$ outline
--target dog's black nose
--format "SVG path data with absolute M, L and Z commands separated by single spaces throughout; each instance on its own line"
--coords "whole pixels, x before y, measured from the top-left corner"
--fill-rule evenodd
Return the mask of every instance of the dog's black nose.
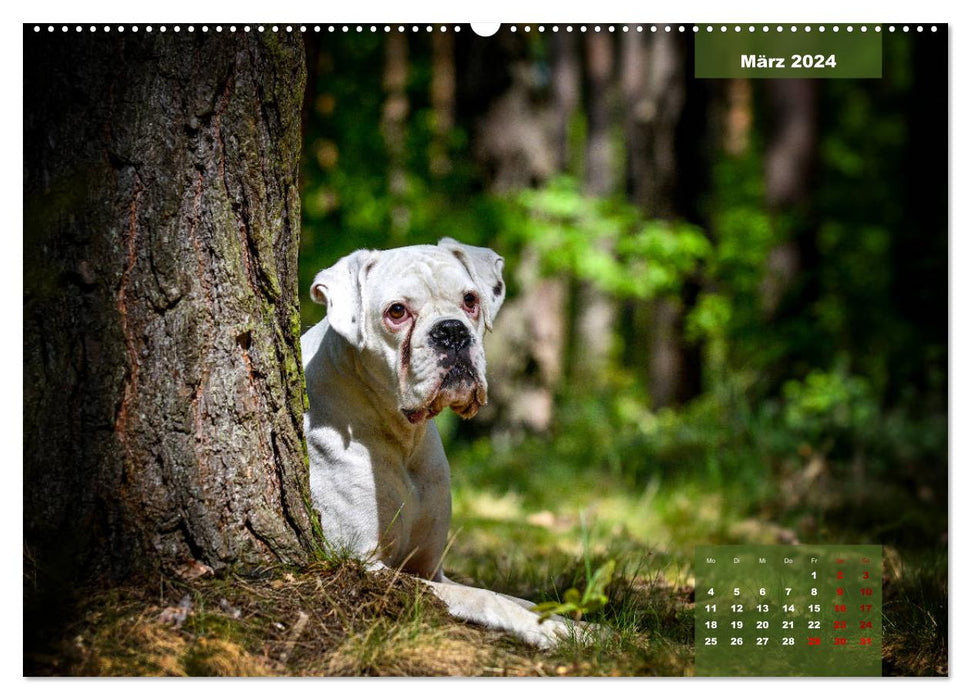
M 433 344 L 443 349 L 458 350 L 468 346 L 471 342 L 472 338 L 467 326 L 461 321 L 454 319 L 445 319 L 435 324 L 429 333 L 431 339 Z

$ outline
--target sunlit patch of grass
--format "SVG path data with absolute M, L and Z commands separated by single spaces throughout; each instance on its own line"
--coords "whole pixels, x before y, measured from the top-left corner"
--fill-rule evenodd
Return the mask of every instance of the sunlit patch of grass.
M 641 556 L 612 551 L 606 561 L 615 561 L 618 566 L 606 591 L 607 603 L 603 608 L 587 616 L 586 620 L 595 626 L 595 631 L 579 635 L 560 646 L 555 652 L 569 668 L 582 668 L 585 675 L 668 676 L 690 675 L 693 661 L 693 590 L 684 577 L 672 583 L 662 572 L 667 563 L 663 557 Z M 582 564 L 572 572 L 573 584 L 581 588 L 588 584 Z M 594 557 L 589 567 L 595 571 L 601 567 L 605 559 Z
M 604 556 L 610 551 L 629 561 L 651 555 L 656 563 L 664 558 L 664 574 L 672 578 L 691 568 L 694 547 L 699 543 L 731 541 L 743 519 L 746 505 L 743 499 L 735 499 L 690 482 L 662 488 L 656 481 L 636 491 L 603 477 L 597 490 L 589 494 L 582 507 L 556 502 L 554 495 L 534 494 L 528 499 L 518 491 L 495 492 L 488 484 L 474 484 L 468 479 L 456 491 L 453 524 L 454 540 L 445 563 L 468 581 L 535 589 L 553 586 L 565 577 L 557 573 L 570 568 L 585 554 Z M 575 500 L 583 495 L 578 486 L 572 492 Z
M 474 490 L 468 490 L 456 495 L 453 503 L 453 507 L 457 506 L 470 516 L 503 521 L 520 521 L 524 513 L 521 498 L 518 493 L 510 490 L 500 495 L 490 491 Z
M 347 638 L 330 657 L 320 671 L 310 675 L 343 676 L 479 676 L 495 655 L 473 628 L 454 623 L 430 622 L 417 613 L 404 620 L 400 619 L 382 618 L 365 630 Z
M 557 503 L 555 491 L 526 497 L 518 492 L 497 493 L 484 484 L 480 489 L 467 482 L 457 491 L 453 518 L 455 537 L 445 564 L 449 577 L 539 602 L 550 601 L 563 602 L 567 589 L 585 590 L 590 574 L 610 561 L 616 562 L 616 571 L 609 587 L 606 607 L 583 618 L 603 631 L 592 644 L 589 639 L 567 641 L 552 654 L 561 661 L 555 668 L 558 675 L 689 675 L 693 656 L 693 622 L 691 580 L 692 537 L 711 530 L 713 523 L 730 517 L 719 494 L 669 494 L 656 485 L 634 492 L 602 481 L 585 502 L 582 491 L 574 482 L 569 503 Z M 690 526 L 687 511 L 696 497 L 703 505 L 699 524 Z
M 63 652 L 49 670 L 57 675 L 111 676 L 262 676 L 274 673 L 264 656 L 249 651 L 236 641 L 240 637 L 231 620 L 211 628 L 208 634 L 194 633 L 160 621 L 161 607 L 151 602 L 135 589 L 118 589 L 88 600 L 88 612 L 71 640 L 62 646 Z
M 702 476 L 663 480 L 659 475 L 640 485 L 621 477 L 548 458 L 536 461 L 525 471 L 518 456 L 504 457 L 491 464 L 453 465 L 464 475 L 456 480 L 455 539 L 446 562 L 454 578 L 537 601 L 560 601 L 571 586 L 581 591 L 591 568 L 616 559 L 617 570 L 606 607 L 584 618 L 612 631 L 593 645 L 569 641 L 553 653 L 559 675 L 680 675 L 693 673 L 693 554 L 697 544 L 788 544 L 798 542 L 880 540 L 888 514 L 870 514 L 856 498 L 851 517 L 831 506 L 813 505 L 818 494 L 797 501 L 803 511 L 778 507 L 784 494 L 725 479 L 713 485 Z M 885 585 L 884 673 L 890 675 L 947 675 L 947 558 L 943 545 L 939 556 L 927 558 L 910 549 L 896 557 L 896 572 Z M 898 500 L 893 523 L 918 516 L 912 500 Z M 922 531 L 920 542 L 932 535 Z

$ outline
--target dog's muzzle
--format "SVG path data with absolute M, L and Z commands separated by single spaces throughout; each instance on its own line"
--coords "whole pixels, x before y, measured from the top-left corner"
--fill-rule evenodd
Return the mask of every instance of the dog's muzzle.
M 470 357 L 469 349 L 473 342 L 472 335 L 466 325 L 459 320 L 451 319 L 447 319 L 437 322 L 429 332 L 429 338 L 433 347 L 440 352 L 439 366 L 446 370 L 440 386 L 441 391 L 457 385 L 473 385 L 477 382 L 478 378 Z
M 410 422 L 416 423 L 436 415 L 445 407 L 450 407 L 464 418 L 471 418 L 486 401 L 485 389 L 472 360 L 470 350 L 475 341 L 472 333 L 466 324 L 456 319 L 445 319 L 436 323 L 428 333 L 429 344 L 439 355 L 438 365 L 443 371 L 438 387 L 427 404 L 417 409 L 403 409 Z

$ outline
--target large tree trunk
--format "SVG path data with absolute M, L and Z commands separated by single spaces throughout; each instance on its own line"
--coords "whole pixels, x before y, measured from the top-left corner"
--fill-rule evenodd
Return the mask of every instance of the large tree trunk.
M 304 52 L 299 38 L 269 34 L 37 35 L 25 32 L 24 540 L 28 574 L 34 581 L 24 593 L 42 600 L 46 585 L 99 575 L 118 577 L 204 565 L 214 568 L 303 561 L 319 539 L 309 495 L 302 421 L 304 402 L 299 347 L 297 260 L 300 212 L 297 183 L 300 148 L 300 109 L 305 79 Z

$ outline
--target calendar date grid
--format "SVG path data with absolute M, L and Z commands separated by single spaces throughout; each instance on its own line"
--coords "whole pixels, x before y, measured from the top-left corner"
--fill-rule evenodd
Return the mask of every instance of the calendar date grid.
M 864 550 L 841 548 L 749 548 L 715 547 L 699 548 L 696 554 L 696 672 L 703 676 L 708 669 L 715 675 L 872 675 L 880 669 L 880 581 L 881 563 L 879 547 Z

